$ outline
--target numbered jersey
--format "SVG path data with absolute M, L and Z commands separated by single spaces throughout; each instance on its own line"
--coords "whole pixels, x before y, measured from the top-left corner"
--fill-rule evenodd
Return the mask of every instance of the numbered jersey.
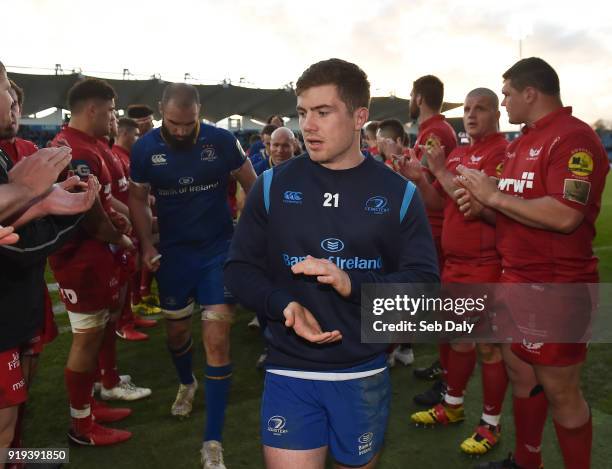
M 565 107 L 551 113 L 522 130 L 522 135 L 508 146 L 503 170 L 497 187 L 504 193 L 525 199 L 534 199 L 548 196 L 583 214 L 585 218 L 572 233 L 566 234 L 529 227 L 501 214 L 497 215 L 496 227 L 497 247 L 502 259 L 502 266 L 506 274 L 530 282 L 598 282 L 597 259 L 593 254 L 592 243 L 595 233 L 595 221 L 600 210 L 602 193 L 609 168 L 607 156 L 599 138 L 589 126 L 571 115 L 571 107 Z
M 233 224 L 227 200 L 227 189 L 230 173 L 242 166 L 246 158 L 236 138 L 226 130 L 202 124 L 193 146 L 187 150 L 175 150 L 166 143 L 159 128 L 154 129 L 137 141 L 132 150 L 131 178 L 134 182 L 149 184 L 157 205 L 161 249 L 177 245 L 209 250 L 211 255 L 217 254 L 226 247 L 233 231 Z

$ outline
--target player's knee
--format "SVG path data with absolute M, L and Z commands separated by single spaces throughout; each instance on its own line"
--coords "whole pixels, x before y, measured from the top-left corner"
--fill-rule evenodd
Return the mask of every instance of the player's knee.
M 551 385 L 547 385 L 544 389 L 549 404 L 555 409 L 563 409 L 571 407 L 576 407 L 578 402 L 583 398 L 579 387 L 570 384 L 558 382 Z
M 193 347 L 193 341 L 191 336 L 187 335 L 185 338 L 171 342 L 169 337 L 167 344 L 169 350 L 171 354 L 178 357 L 183 355 L 191 351 Z
M 67 311 L 69 318 L 73 334 L 78 335 L 87 335 L 96 336 L 99 331 L 103 331 L 106 325 L 109 320 L 110 314 L 108 309 L 102 309 L 84 313 Z
M 498 347 L 493 344 L 478 344 L 477 349 L 480 357 L 482 361 L 486 363 L 491 363 L 503 360 L 502 359 L 501 352 Z

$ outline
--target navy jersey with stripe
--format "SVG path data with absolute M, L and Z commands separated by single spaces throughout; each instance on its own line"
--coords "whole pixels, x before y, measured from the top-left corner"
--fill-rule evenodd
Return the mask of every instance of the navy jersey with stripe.
M 362 344 L 360 340 L 360 315 L 361 283 L 384 283 L 435 282 L 439 280 L 436 255 L 431 233 L 422 202 L 414 185 L 370 157 L 366 157 L 358 166 L 345 170 L 330 170 L 312 161 L 308 155 L 302 155 L 264 172 L 249 194 L 234 236 L 225 268 L 226 285 L 242 304 L 269 319 L 265 334 L 269 344 L 268 366 L 308 370 L 341 370 L 371 361 L 385 351 L 385 344 Z M 284 326 L 283 310 L 290 301 L 297 301 L 313 313 L 325 332 L 337 329 L 344 335 L 341 342 L 323 345 L 309 343 Z M 308 256 L 329 259 L 350 275 L 352 290 L 350 297 L 344 299 L 333 288 L 318 283 L 314 277 L 292 275 L 291 266 Z
M 152 194 L 156 197 L 156 202 L 160 235 L 160 250 L 173 246 L 185 246 L 205 251 L 212 255 L 218 254 L 232 237 L 233 225 L 230 211 L 227 201 L 227 188 L 230 172 L 239 168 L 245 161 L 246 157 L 235 137 L 229 131 L 202 123 L 195 144 L 191 149 L 178 151 L 171 148 L 164 140 L 159 129 L 152 130 L 136 142 L 132 149 L 130 171 L 131 179 L 137 183 L 146 183 L 150 185 Z

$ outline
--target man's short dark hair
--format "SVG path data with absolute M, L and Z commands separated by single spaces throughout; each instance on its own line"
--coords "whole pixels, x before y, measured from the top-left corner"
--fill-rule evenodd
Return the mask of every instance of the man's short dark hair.
M 266 124 L 262 129 L 261 133 L 262 137 L 264 135 L 270 135 L 279 127 L 273 124 Z
M 143 104 L 130 104 L 127 109 L 127 117 L 129 118 L 136 119 L 148 117 L 154 115 L 154 110 L 147 105 Z
M 375 137 L 379 128 L 380 122 L 378 121 L 371 121 L 366 125 L 364 129 L 367 135 L 368 134 L 373 134 Z
M 312 65 L 303 72 L 296 84 L 296 97 L 309 88 L 331 84 L 337 87 L 339 97 L 346 105 L 349 112 L 352 112 L 361 107 L 369 108 L 370 96 L 370 85 L 366 73 L 355 64 L 336 58 L 321 61 Z
M 400 121 L 396 119 L 386 119 L 379 123 L 378 131 L 386 137 L 391 138 L 395 141 L 399 138 L 402 145 L 409 145 L 408 137 L 405 131 L 404 127 Z
M 9 79 L 9 82 L 11 87 L 14 91 L 17 97 L 17 102 L 20 108 L 24 107 L 23 106 L 24 100 L 24 93 L 23 89 L 18 86 L 13 80 Z
M 196 87 L 190 84 L 184 83 L 169 83 L 164 89 L 162 94 L 161 103 L 163 108 L 170 100 L 174 101 L 179 108 L 190 108 L 193 104 L 200 105 L 200 100 L 199 93 Z
M 517 90 L 521 91 L 530 86 L 538 90 L 544 94 L 552 96 L 560 96 L 560 89 L 559 78 L 556 72 L 547 62 L 540 58 L 536 57 L 530 57 L 517 62 L 503 74 L 503 80 L 511 80 L 511 86 Z
M 414 95 L 421 95 L 421 96 L 428 107 L 439 112 L 442 107 L 444 92 L 444 86 L 442 81 L 438 77 L 431 75 L 425 75 L 414 81 L 413 86 Z
M 97 78 L 87 78 L 74 84 L 70 89 L 68 93 L 68 107 L 71 111 L 75 111 L 82 102 L 92 99 L 96 99 L 104 101 L 109 101 L 118 97 L 111 85 L 104 80 Z
M 138 125 L 136 121 L 133 119 L 127 117 L 123 117 L 118 120 L 117 125 L 119 130 L 133 130 L 138 129 Z

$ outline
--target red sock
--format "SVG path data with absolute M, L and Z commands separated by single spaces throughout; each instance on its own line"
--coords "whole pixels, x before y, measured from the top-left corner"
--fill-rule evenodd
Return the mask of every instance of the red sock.
M 115 322 L 108 322 L 105 327 L 104 336 L 98 359 L 99 368 L 101 372 L 101 382 L 105 389 L 110 389 L 116 386 L 120 380 L 117 370 L 116 361 L 116 341 Z
M 483 413 L 489 415 L 495 416 L 501 414 L 504 399 L 508 383 L 508 377 L 503 360 L 495 363 L 482 363 L 482 376 L 483 398 Z
M 579 427 L 570 429 L 563 427 L 553 420 L 558 439 L 563 456 L 564 464 L 566 469 L 579 469 L 590 468 L 592 441 L 592 416 L 589 416 L 589 420 L 583 425 Z
M 448 368 L 448 358 L 450 349 L 450 345 L 447 343 L 442 343 L 438 345 L 439 353 L 439 359 L 442 369 L 443 369 L 442 380 L 446 381 L 446 379 Z
M 118 331 L 125 326 L 134 322 L 134 314 L 131 308 L 132 288 L 131 282 L 128 282 L 128 286 L 124 302 L 120 316 L 117 321 L 115 326 Z
M 90 402 L 93 385 L 94 374 L 85 372 L 75 372 L 65 367 L 64 373 L 65 377 L 65 382 L 68 393 L 70 408 L 72 428 L 75 433 L 80 434 L 84 434 L 90 430 L 93 422 L 91 412 Z
M 546 421 L 548 408 L 548 402 L 544 393 L 541 391 L 531 397 L 525 398 L 513 397 L 513 411 L 515 427 L 515 458 L 516 464 L 525 469 L 539 469 L 542 461 L 541 452 L 541 446 L 544 426 Z
M 474 349 L 465 352 L 457 351 L 449 347 L 448 356 L 448 370 L 446 375 L 447 387 L 447 395 L 453 397 L 463 399 L 465 389 L 475 367 L 476 361 L 476 350 Z M 463 405 L 458 402 L 455 403 L 451 401 L 446 404 Z

